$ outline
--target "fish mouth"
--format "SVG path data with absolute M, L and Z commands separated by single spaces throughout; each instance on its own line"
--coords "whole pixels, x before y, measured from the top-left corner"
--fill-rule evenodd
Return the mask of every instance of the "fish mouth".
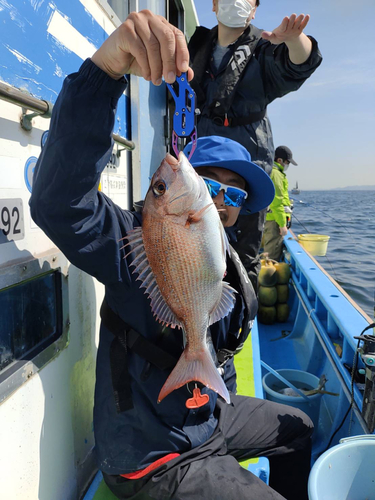
M 180 160 L 178 160 L 171 155 L 168 152 L 165 158 L 165 162 L 171 167 L 174 172 L 177 172 L 180 168 Z

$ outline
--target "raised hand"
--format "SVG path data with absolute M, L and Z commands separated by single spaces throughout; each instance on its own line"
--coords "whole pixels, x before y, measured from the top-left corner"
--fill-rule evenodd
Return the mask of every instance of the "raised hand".
M 161 84 L 163 75 L 166 82 L 173 83 L 177 74 L 188 71 L 189 80 L 193 79 L 193 72 L 189 67 L 189 55 L 184 35 L 181 31 L 169 23 L 164 17 L 153 14 L 149 9 L 138 12 L 132 12 L 121 26 L 115 30 L 92 57 L 92 61 L 114 79 L 118 79 L 125 74 L 130 74 L 141 76 L 157 85 Z
M 285 17 L 280 25 L 275 29 L 272 32 L 264 31 L 261 37 L 271 42 L 272 44 L 277 45 L 283 43 L 290 42 L 296 40 L 302 34 L 304 29 L 309 22 L 310 16 L 302 14 L 297 17 L 296 14 L 293 14 L 289 17 Z

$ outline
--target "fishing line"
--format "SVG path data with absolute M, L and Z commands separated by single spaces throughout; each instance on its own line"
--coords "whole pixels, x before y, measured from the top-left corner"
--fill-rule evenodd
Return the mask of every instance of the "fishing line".
M 330 218 L 341 227 L 350 235 L 352 242 L 356 246 L 359 244 L 355 242 L 353 234 L 349 232 L 345 226 L 343 225 L 337 220 L 322 210 L 321 210 L 317 208 L 313 205 L 309 203 L 304 202 L 301 200 L 299 200 L 299 203 L 308 207 L 310 207 L 317 211 L 322 213 L 325 216 Z M 294 213 L 293 211 L 293 215 L 294 217 Z
M 336 281 L 340 281 L 339 280 L 331 263 L 327 256 L 325 254 L 324 258 L 325 257 L 331 268 L 331 269 Z M 292 218 L 295 218 L 300 225 L 304 228 L 307 233 L 311 234 L 311 233 L 301 222 L 295 215 L 293 211 Z
M 333 274 L 336 281 L 339 282 L 339 278 L 338 278 L 332 265 L 330 261 L 326 255 L 324 256 L 327 261 L 329 264 L 331 268 Z
M 356 247 L 358 246 L 358 242 L 357 244 L 354 239 L 353 234 L 348 231 L 348 229 L 337 220 L 336 219 L 325 212 L 317 208 L 312 204 L 302 201 L 304 200 L 299 200 L 299 203 L 306 206 L 307 207 L 311 207 L 312 209 L 322 213 L 325 216 L 330 218 L 331 219 L 346 231 L 349 235 L 353 246 Z M 336 281 L 339 281 L 335 273 L 332 265 L 327 257 L 328 256 L 325 256 L 332 270 L 335 277 Z M 294 211 L 292 217 L 295 217 L 298 222 L 309 232 L 311 234 L 299 220 L 295 216 Z
M 295 215 L 294 211 L 292 214 L 292 219 L 295 218 L 300 225 L 304 228 L 307 233 L 311 234 L 311 233 L 302 223 Z

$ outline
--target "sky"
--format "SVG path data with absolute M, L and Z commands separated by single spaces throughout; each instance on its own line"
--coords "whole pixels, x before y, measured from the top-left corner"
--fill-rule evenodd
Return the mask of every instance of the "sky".
M 300 89 L 274 101 L 267 108 L 272 127 L 275 146 L 284 145 L 290 147 L 298 166 L 290 165 L 287 176 L 291 188 L 297 180 L 301 190 L 330 189 L 341 187 L 361 185 L 375 185 L 375 0 L 261 0 L 253 25 L 270 32 L 280 24 L 284 16 L 293 14 L 309 14 L 311 18 L 304 32 L 317 39 L 323 58 L 322 64 Z M 215 15 L 212 11 L 212 0 L 195 0 L 200 25 L 210 28 L 217 24 Z

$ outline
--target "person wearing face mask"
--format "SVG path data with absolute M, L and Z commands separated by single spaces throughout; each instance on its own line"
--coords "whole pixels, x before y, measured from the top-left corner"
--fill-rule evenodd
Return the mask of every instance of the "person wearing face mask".
M 275 190 L 275 196 L 267 212 L 263 238 L 263 250 L 268 253 L 269 258 L 279 261 L 282 252 L 283 238 L 286 236 L 288 227 L 290 227 L 290 222 L 292 207 L 288 192 L 288 181 L 286 176 L 286 172 L 290 164 L 297 165 L 293 157 L 292 151 L 287 146 L 278 146 L 275 151 L 275 156 L 274 165 L 271 174 L 271 178 L 274 184 Z
M 198 136 L 223 136 L 237 141 L 248 150 L 254 162 L 270 174 L 272 170 L 274 155 L 274 149 L 271 125 L 267 115 L 267 106 L 276 99 L 298 89 L 320 65 L 322 58 L 316 40 L 303 32 L 309 20 L 309 15 L 292 15 L 283 19 L 280 25 L 272 31 L 262 31 L 252 24 L 259 6 L 260 0 L 213 0 L 213 11 L 217 14 L 218 25 L 211 30 L 199 26 L 189 42 L 189 49 L 194 78 L 191 83 L 197 95 L 197 103 L 200 113 L 198 117 Z M 231 243 L 239 254 L 255 288 L 260 267 L 259 250 L 267 211 L 263 211 L 240 216 L 233 232 L 234 238 Z

